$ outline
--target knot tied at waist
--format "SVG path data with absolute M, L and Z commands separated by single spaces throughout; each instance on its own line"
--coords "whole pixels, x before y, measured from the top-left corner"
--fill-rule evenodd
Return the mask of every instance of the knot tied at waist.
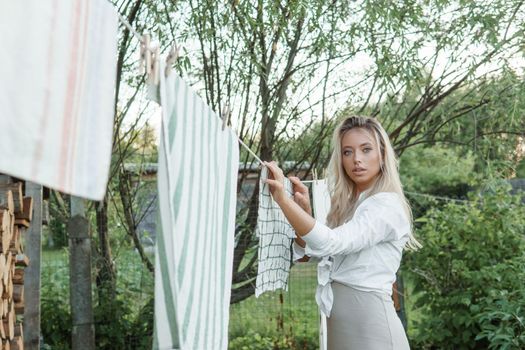
M 325 257 L 318 263 L 317 272 L 318 284 L 316 292 L 316 301 L 321 311 L 325 316 L 329 317 L 333 303 L 333 293 L 331 283 L 332 282 L 331 275 L 332 265 L 333 263 L 330 257 Z

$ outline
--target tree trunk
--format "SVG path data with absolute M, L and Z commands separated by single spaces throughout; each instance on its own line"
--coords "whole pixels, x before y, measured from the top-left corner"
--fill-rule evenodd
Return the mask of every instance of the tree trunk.
M 98 238 L 98 247 L 99 255 L 97 259 L 97 270 L 96 283 L 97 283 L 99 300 L 114 300 L 116 293 L 116 274 L 113 263 L 110 244 L 108 228 L 108 219 L 107 196 L 102 201 L 96 204 L 96 219 Z

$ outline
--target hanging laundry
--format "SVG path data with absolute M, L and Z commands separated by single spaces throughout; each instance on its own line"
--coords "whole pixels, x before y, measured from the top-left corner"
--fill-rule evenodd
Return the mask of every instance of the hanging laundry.
M 312 201 L 313 217 L 322 224 L 326 224 L 327 216 L 331 205 L 331 201 L 327 181 L 328 180 L 324 179 L 319 180 L 312 180 Z M 302 258 L 305 254 L 305 249 L 295 245 L 294 250 L 295 252 L 294 259 L 298 259 Z M 311 258 L 310 261 L 317 261 L 317 258 Z
M 320 180 L 314 180 L 312 183 L 312 197 L 313 211 L 315 219 L 321 223 L 326 224 L 326 220 L 331 204 L 329 191 L 327 181 L 325 178 Z
M 260 178 L 259 206 L 258 211 L 257 233 L 259 237 L 258 260 L 258 272 L 256 280 L 256 288 L 255 292 L 256 298 L 266 291 L 273 291 L 279 289 L 287 290 L 288 286 L 288 279 L 291 262 L 291 248 L 292 240 L 295 236 L 295 232 L 292 227 L 288 222 L 278 204 L 274 202 L 270 194 L 268 185 L 264 182 L 268 176 L 268 169 L 263 167 Z M 292 183 L 285 177 L 285 189 L 288 196 L 292 197 Z
M 222 121 L 182 79 L 173 73 L 167 77 L 161 72 L 160 77 L 160 87 L 150 86 L 150 93 L 162 106 L 162 121 L 159 152 L 158 184 L 160 215 L 160 231 L 157 236 L 155 272 L 155 324 L 154 349 L 227 349 L 229 312 L 232 273 L 236 207 L 236 193 L 239 159 L 237 138 L 230 128 L 222 129 Z M 162 63 L 160 72 L 166 69 Z
M 0 150 L 5 156 L 0 157 L 0 172 L 42 184 L 49 187 L 84 198 L 99 200 L 104 196 L 108 179 L 112 143 L 118 33 L 118 18 L 113 6 L 105 0 L 81 1 L 51 1 L 34 0 L 30 1 L 3 1 L 0 5 L 0 46 L 2 50 L 2 62 L 0 70 Z
M 326 220 L 331 204 L 329 191 L 327 181 L 325 178 L 320 180 L 314 180 L 312 183 L 312 200 L 314 216 L 320 223 L 326 224 Z M 320 350 L 327 350 L 327 325 L 326 316 L 321 312 L 319 312 L 319 346 Z M 321 266 L 325 266 L 328 261 L 328 258 L 323 258 L 322 261 Z

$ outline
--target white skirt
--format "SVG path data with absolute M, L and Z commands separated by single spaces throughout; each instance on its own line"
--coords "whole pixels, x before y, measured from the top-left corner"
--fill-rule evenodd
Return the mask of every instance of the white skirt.
M 332 282 L 332 287 L 334 298 L 331 315 L 327 320 L 327 350 L 405 350 L 410 349 L 406 334 L 399 318 L 396 313 L 391 297 L 386 294 L 362 291 L 336 282 Z

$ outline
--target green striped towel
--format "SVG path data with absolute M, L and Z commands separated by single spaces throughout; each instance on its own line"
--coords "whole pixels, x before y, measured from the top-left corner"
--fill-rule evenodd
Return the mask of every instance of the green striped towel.
M 159 193 L 160 227 L 157 237 L 155 271 L 155 324 L 154 349 L 227 349 L 230 293 L 233 258 L 236 204 L 236 190 L 239 158 L 237 138 L 230 128 L 222 129 L 221 120 L 183 80 L 174 73 L 167 78 L 161 73 L 160 87 L 154 89 L 162 107 L 162 122 L 159 153 L 158 188 Z M 160 72 L 164 72 L 162 65 Z

